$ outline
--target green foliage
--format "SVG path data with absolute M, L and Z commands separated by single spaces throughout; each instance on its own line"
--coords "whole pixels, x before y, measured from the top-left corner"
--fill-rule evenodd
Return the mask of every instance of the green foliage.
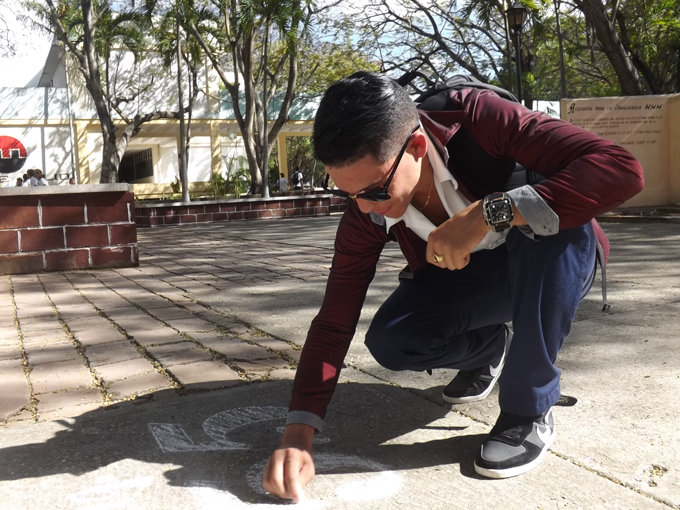
M 301 50 L 306 57 L 299 62 L 299 70 L 301 78 L 299 88 L 301 94 L 316 95 L 321 95 L 332 83 L 357 71 L 363 70 L 368 71 L 380 71 L 380 64 L 359 49 L 347 37 L 339 42 L 326 42 L 316 41 L 310 42 Z
M 456 74 L 468 74 L 511 90 L 515 88 L 515 48 L 510 34 L 506 33 L 504 5 L 496 0 L 471 0 L 453 1 L 425 0 L 393 3 L 381 0 L 370 2 L 347 12 L 344 18 L 330 24 L 337 32 L 339 41 L 350 40 L 352 48 L 366 56 L 366 60 L 379 62 L 381 69 L 397 77 L 409 71 L 418 70 L 426 76 L 440 79 Z M 560 38 L 562 42 L 566 72 L 568 97 L 581 97 L 620 94 L 622 89 L 617 73 L 603 50 L 592 21 L 584 12 L 584 0 L 573 2 L 557 0 L 519 0 L 529 12 L 521 36 L 524 99 L 557 99 L 560 95 Z M 615 17 L 614 27 L 634 66 L 647 83 L 647 90 L 654 93 L 676 93 L 680 87 L 680 0 L 621 0 L 604 3 L 607 18 Z M 426 86 L 424 81 L 416 79 L 414 88 L 422 91 Z M 559 12 L 561 38 L 557 31 L 556 12 Z
M 130 4 L 116 2 L 112 0 L 92 0 L 92 9 L 95 21 L 94 44 L 95 54 L 104 73 L 101 77 L 105 89 L 109 79 L 105 70 L 114 50 L 126 49 L 132 53 L 136 61 L 141 59 L 148 42 L 146 36 L 149 26 L 149 21 L 142 11 L 134 8 Z M 85 47 L 83 11 L 80 0 L 61 0 L 55 5 L 52 0 L 46 2 L 30 0 L 24 4 L 36 17 L 43 28 L 54 33 L 57 38 L 85 53 L 87 52 Z M 56 19 L 64 29 L 63 33 L 58 30 L 51 12 L 53 6 Z
M 227 195 L 228 186 L 227 182 L 221 174 L 211 173 L 210 185 L 211 191 L 215 198 L 222 197 Z
M 189 31 L 187 28 L 190 22 L 197 23 L 202 15 L 201 9 L 196 8 L 193 0 L 175 0 L 171 8 L 161 8 L 157 2 L 148 0 L 147 5 L 147 16 L 154 21 L 150 35 L 155 43 L 155 49 L 162 57 L 164 66 L 168 68 L 176 62 L 177 38 L 176 25 L 178 21 L 181 28 L 180 36 L 181 40 L 181 49 L 184 59 L 191 63 L 200 63 L 202 56 L 202 51 L 198 42 L 192 37 L 187 35 Z
M 649 91 L 655 94 L 680 92 L 680 0 L 672 0 L 650 1 L 646 0 L 627 0 L 621 2 L 617 15 L 617 30 L 625 47 L 632 55 L 633 62 L 645 80 Z
M 176 177 L 175 181 L 171 183 L 170 184 L 172 190 L 174 194 L 180 193 L 181 195 L 182 188 L 182 184 L 179 177 Z
M 225 158 L 226 178 L 223 178 L 225 185 L 225 194 L 234 194 L 237 198 L 248 190 L 250 186 L 250 172 L 248 167 L 246 158 L 243 156 L 233 156 Z
M 311 21 L 314 15 L 312 0 L 232 0 L 228 2 L 217 1 L 206 3 L 206 15 L 191 25 L 191 33 L 200 44 L 212 65 L 216 69 L 227 92 L 241 132 L 250 164 L 251 188 L 254 193 L 265 192 L 262 176 L 266 174 L 261 167 L 261 162 L 267 161 L 272 142 L 265 143 L 261 134 L 265 128 L 264 111 L 269 119 L 275 119 L 274 123 L 269 125 L 268 139 L 273 141 L 286 122 L 297 87 L 297 68 L 301 43 L 310 33 Z M 273 95 L 277 95 L 276 108 L 272 102 Z M 271 52 L 276 47 L 282 48 L 279 52 Z

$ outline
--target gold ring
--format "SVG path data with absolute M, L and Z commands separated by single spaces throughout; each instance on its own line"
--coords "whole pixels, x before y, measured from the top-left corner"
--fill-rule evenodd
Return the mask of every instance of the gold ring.
M 435 263 L 439 263 L 443 262 L 443 256 L 439 255 L 440 254 L 433 253 L 433 259 Z

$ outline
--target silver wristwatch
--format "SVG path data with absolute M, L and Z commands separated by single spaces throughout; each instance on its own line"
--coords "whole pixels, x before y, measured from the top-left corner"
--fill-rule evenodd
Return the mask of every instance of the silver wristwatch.
M 486 196 L 483 201 L 483 214 L 486 224 L 495 232 L 501 232 L 509 229 L 514 218 L 512 203 L 506 193 L 496 192 Z

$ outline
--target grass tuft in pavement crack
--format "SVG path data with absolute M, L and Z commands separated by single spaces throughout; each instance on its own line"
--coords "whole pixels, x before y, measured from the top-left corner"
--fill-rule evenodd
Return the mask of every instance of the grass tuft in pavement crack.
M 14 290 L 13 281 L 11 277 L 8 277 L 9 287 L 9 292 L 13 310 L 14 320 L 14 325 L 17 331 L 19 345 L 19 349 L 21 354 L 21 364 L 23 368 L 29 390 L 30 399 L 29 408 L 23 407 L 15 416 L 21 413 L 22 411 L 27 410 L 31 413 L 32 421 L 37 422 L 38 420 L 37 405 L 37 399 L 35 398 L 33 386 L 30 378 L 30 374 L 32 370 L 32 366 L 29 364 L 24 345 L 23 337 L 18 316 Z

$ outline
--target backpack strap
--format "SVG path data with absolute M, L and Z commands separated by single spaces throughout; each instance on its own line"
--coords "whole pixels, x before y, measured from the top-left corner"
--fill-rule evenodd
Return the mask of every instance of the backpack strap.
M 452 90 L 461 90 L 469 88 L 484 90 L 490 90 L 500 97 L 511 102 L 519 103 L 517 97 L 509 91 L 500 87 L 484 82 L 472 76 L 466 75 L 455 75 L 444 81 L 440 81 L 434 82 L 421 72 L 415 70 L 404 73 L 400 78 L 396 80 L 401 87 L 405 87 L 418 77 L 424 80 L 428 86 L 428 89 L 421 93 L 414 101 L 418 106 L 419 109 L 427 111 L 439 111 L 446 110 L 450 103 L 448 92 Z

